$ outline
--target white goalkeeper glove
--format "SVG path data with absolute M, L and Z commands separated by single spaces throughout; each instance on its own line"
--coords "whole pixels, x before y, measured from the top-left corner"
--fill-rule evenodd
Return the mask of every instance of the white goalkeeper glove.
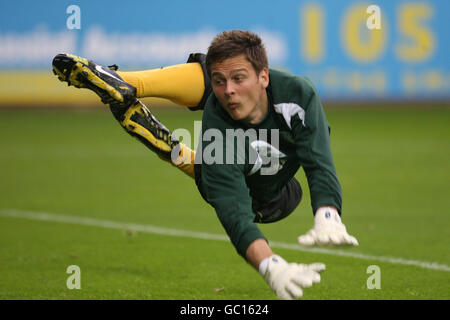
M 326 269 L 325 265 L 321 263 L 314 263 L 309 265 L 293 263 L 287 263 L 284 259 L 277 255 L 272 255 L 262 261 L 259 267 L 259 272 L 264 278 L 268 284 L 280 299 L 287 300 L 293 300 L 303 296 L 303 288 L 311 287 L 313 283 L 319 283 L 321 279 L 319 273 L 320 272 Z
M 356 238 L 348 234 L 345 226 L 342 222 L 340 217 L 336 209 L 331 207 L 323 207 L 318 209 L 315 215 L 314 227 L 307 233 L 298 237 L 299 244 L 303 246 L 326 245 L 344 246 L 347 245 L 357 246 L 358 242 Z

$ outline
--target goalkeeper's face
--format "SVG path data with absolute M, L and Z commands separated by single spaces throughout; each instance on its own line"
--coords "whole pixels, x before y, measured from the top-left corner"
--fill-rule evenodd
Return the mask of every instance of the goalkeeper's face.
M 268 107 L 268 100 L 266 91 L 269 81 L 268 69 L 264 68 L 258 75 L 251 64 L 244 55 L 229 58 L 221 62 L 214 63 L 211 67 L 211 81 L 213 90 L 222 107 L 225 109 L 232 119 L 249 124 L 256 124 L 262 121 L 267 113 Z

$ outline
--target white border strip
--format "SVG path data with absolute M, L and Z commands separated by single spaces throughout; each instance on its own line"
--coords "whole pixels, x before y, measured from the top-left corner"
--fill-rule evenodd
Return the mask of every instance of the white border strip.
M 0 216 L 25 219 L 66 223 L 71 224 L 92 226 L 106 228 L 126 230 L 131 230 L 140 232 L 179 237 L 185 237 L 199 239 L 225 241 L 229 241 L 229 238 L 225 235 L 166 228 L 149 225 L 136 224 L 89 218 L 59 214 L 11 209 L 1 209 Z M 359 259 L 386 262 L 394 264 L 414 266 L 422 268 L 450 272 L 449 266 L 433 262 L 428 262 L 413 260 L 407 260 L 402 258 L 379 256 L 368 255 L 360 253 L 354 253 L 340 250 L 320 248 L 304 248 L 299 245 L 273 241 L 270 241 L 271 247 L 292 250 L 354 258 Z

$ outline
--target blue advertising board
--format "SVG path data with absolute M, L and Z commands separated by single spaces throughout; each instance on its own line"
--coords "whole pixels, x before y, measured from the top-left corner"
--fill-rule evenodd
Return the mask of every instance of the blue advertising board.
M 372 2 L 348 1 L 283 0 L 279 1 L 183 1 L 179 0 L 123 1 L 84 0 L 38 1 L 17 0 L 2 3 L 0 13 L 0 70 L 48 69 L 53 56 L 60 52 L 69 52 L 89 58 L 103 64 L 117 64 L 124 70 L 137 70 L 184 63 L 190 52 L 206 52 L 211 39 L 222 30 L 247 29 L 258 33 L 266 44 L 271 67 L 281 68 L 312 79 L 324 99 L 433 99 L 446 100 L 450 98 L 450 63 L 449 22 L 450 0 L 400 1 L 377 0 Z

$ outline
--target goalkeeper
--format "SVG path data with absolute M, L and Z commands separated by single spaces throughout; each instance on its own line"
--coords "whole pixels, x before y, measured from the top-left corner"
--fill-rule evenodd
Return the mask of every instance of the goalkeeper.
M 295 299 L 303 296 L 303 289 L 320 281 L 319 273 L 326 268 L 321 262 L 308 265 L 287 262 L 272 251 L 266 238 L 258 228 L 257 223 L 271 223 L 284 218 L 294 211 L 302 199 L 302 190 L 294 175 L 301 166 L 305 171 L 310 191 L 314 222 L 312 230 L 298 238 L 299 245 L 358 245 L 357 240 L 348 234 L 341 220 L 342 194 L 331 153 L 329 138 L 330 129 L 317 93 L 309 79 L 269 68 L 266 51 L 259 36 L 248 31 L 232 30 L 216 35 L 206 54 L 191 54 L 187 63 L 158 69 L 132 72 L 117 72 L 117 66 L 103 67 L 90 60 L 67 54 L 58 54 L 53 61 L 53 70 L 59 79 L 77 87 L 91 89 L 109 106 L 114 116 L 126 131 L 140 140 L 160 157 L 193 178 L 203 198 L 213 206 L 221 223 L 238 253 L 261 274 L 280 299 Z M 156 97 L 165 98 L 194 110 L 203 110 L 201 141 L 196 152 L 180 142 L 137 98 Z M 223 142 L 216 141 L 219 136 L 226 137 Z M 240 140 L 240 132 L 245 138 Z

